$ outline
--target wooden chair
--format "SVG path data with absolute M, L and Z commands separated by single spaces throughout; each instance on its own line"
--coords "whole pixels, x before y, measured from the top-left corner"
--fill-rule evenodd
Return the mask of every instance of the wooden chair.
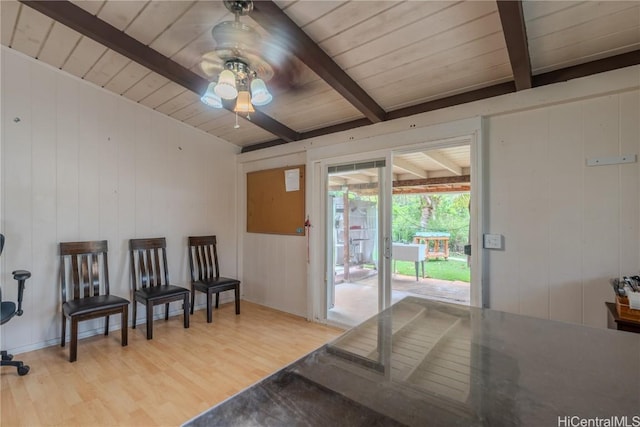
M 235 309 L 236 315 L 240 314 L 240 281 L 233 278 L 221 277 L 219 274 L 219 269 L 217 253 L 217 243 L 216 236 L 200 236 L 198 237 L 189 237 L 189 258 L 191 273 L 191 314 L 193 314 L 194 298 L 196 290 L 207 294 L 207 322 L 212 323 L 212 293 L 216 295 L 215 307 L 218 308 L 219 304 L 219 293 L 228 290 L 234 290 L 235 295 Z
M 153 316 L 154 306 L 165 303 L 165 321 L 169 316 L 169 303 L 175 301 L 183 300 L 184 322 L 184 328 L 189 328 L 189 289 L 169 284 L 169 277 L 166 254 L 166 238 L 133 239 L 129 240 L 130 252 L 131 270 L 134 298 L 132 328 L 136 329 L 137 311 L 137 302 L 146 306 L 146 321 L 147 339 L 153 339 Z
M 77 358 L 78 323 L 87 320 L 105 317 L 105 336 L 109 331 L 109 315 L 121 314 L 121 346 L 128 346 L 128 300 L 114 295 L 110 295 L 107 252 L 108 248 L 107 241 L 90 241 L 88 242 L 76 242 L 60 243 L 60 279 L 62 298 L 62 319 L 61 346 L 65 348 L 66 338 L 66 322 L 68 317 L 71 321 L 71 344 L 69 362 L 75 362 Z M 72 298 L 67 300 L 68 294 Z

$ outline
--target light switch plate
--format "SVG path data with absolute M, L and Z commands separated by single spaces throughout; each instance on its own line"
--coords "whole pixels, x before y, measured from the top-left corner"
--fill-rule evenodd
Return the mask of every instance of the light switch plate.
M 489 249 L 502 249 L 502 235 L 498 234 L 484 234 L 484 248 Z

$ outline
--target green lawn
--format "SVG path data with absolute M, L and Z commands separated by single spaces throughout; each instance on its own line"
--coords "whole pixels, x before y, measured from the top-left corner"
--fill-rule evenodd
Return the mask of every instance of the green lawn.
M 470 270 L 465 261 L 459 261 L 451 259 L 447 261 L 441 259 L 425 261 L 425 275 L 430 278 L 453 281 L 470 282 Z M 396 272 L 399 274 L 411 276 L 415 276 L 415 267 L 413 262 L 405 261 L 396 261 Z M 418 274 L 422 274 L 421 270 Z

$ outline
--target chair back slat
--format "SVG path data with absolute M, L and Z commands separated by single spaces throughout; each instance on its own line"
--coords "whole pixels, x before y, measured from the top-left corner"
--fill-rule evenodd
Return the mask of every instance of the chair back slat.
M 108 246 L 106 241 L 92 241 L 88 242 L 70 242 L 60 243 L 60 284 L 63 303 L 69 298 L 77 299 L 100 295 L 100 294 L 109 295 L 108 265 L 107 252 Z
M 71 256 L 71 277 L 73 288 L 72 299 L 77 299 L 80 294 L 80 279 L 79 275 L 78 256 Z
M 138 268 L 139 272 L 138 274 L 139 282 L 139 286 L 143 288 L 147 287 L 149 284 L 149 272 L 148 274 L 143 250 L 137 250 L 138 256 Z M 132 259 L 136 257 L 134 255 Z
M 203 280 L 208 279 L 211 275 L 210 265 L 211 265 L 210 259 L 211 257 L 209 251 L 207 250 L 207 246 L 204 245 L 199 247 L 199 252 L 201 252 L 201 262 L 199 263 L 200 269 L 200 279 Z
M 102 254 L 103 273 L 104 283 L 104 293 L 108 296 L 110 292 L 109 283 L 108 260 L 108 256 L 107 252 L 106 247 L 105 245 L 105 250 Z M 106 241 L 105 244 L 106 246 Z
M 155 264 L 155 274 L 151 277 L 152 283 L 157 283 L 157 285 L 161 285 L 162 283 L 162 272 L 160 264 L 160 252 L 164 257 L 164 252 L 162 248 L 154 250 L 153 251 L 154 258 Z M 151 252 L 152 251 L 148 252 L 149 256 L 152 256 Z
M 219 279 L 219 268 L 217 250 L 217 246 L 215 237 L 214 235 L 213 243 L 210 248 L 212 249 L 215 268 L 215 277 Z
M 149 287 L 160 286 L 169 284 L 168 265 L 166 255 L 166 238 L 135 239 L 130 239 L 130 254 L 131 262 L 132 282 L 134 290 Z
M 80 255 L 81 262 L 80 263 L 80 281 L 79 286 L 82 293 L 82 297 L 90 297 L 90 290 L 89 285 L 92 280 L 90 276 L 91 272 L 89 269 L 89 254 L 85 255 Z
M 216 236 L 193 236 L 189 238 L 189 259 L 192 281 L 204 281 L 219 278 L 219 269 L 217 253 L 217 241 Z
M 61 292 L 62 300 L 63 302 L 67 301 L 67 284 L 65 268 L 65 257 L 60 255 L 59 277 L 60 275 L 59 280 L 61 288 Z
M 91 257 L 91 269 L 89 273 L 89 284 L 92 285 L 93 291 L 93 295 L 99 295 L 100 290 L 99 289 L 100 284 L 99 265 L 99 260 L 97 256 L 93 255 Z
M 202 267 L 203 263 L 202 250 L 200 246 L 196 246 L 192 248 L 195 253 L 195 262 L 193 265 L 193 271 L 195 272 L 193 280 L 199 280 L 201 281 L 205 278 Z

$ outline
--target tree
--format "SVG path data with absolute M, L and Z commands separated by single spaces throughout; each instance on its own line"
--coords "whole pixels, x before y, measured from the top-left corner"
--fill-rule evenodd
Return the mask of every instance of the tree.
M 421 231 L 444 232 L 450 233 L 449 250 L 461 253 L 469 238 L 469 222 L 470 218 L 469 211 L 470 193 L 446 194 L 401 194 L 393 196 L 392 211 L 392 219 L 393 241 L 411 243 L 416 232 Z
M 470 216 L 469 211 L 470 193 L 462 193 L 460 194 L 439 194 L 431 196 L 434 205 L 433 214 L 429 222 L 427 231 L 442 232 L 446 232 L 450 233 L 450 237 L 449 246 L 452 251 L 462 252 L 464 245 L 468 243 L 469 235 L 469 226 Z
M 402 242 L 408 243 L 412 241 L 414 234 L 422 228 L 421 225 L 422 212 L 426 203 L 420 195 L 407 195 L 401 194 L 393 196 L 392 211 L 392 219 L 393 241 Z

